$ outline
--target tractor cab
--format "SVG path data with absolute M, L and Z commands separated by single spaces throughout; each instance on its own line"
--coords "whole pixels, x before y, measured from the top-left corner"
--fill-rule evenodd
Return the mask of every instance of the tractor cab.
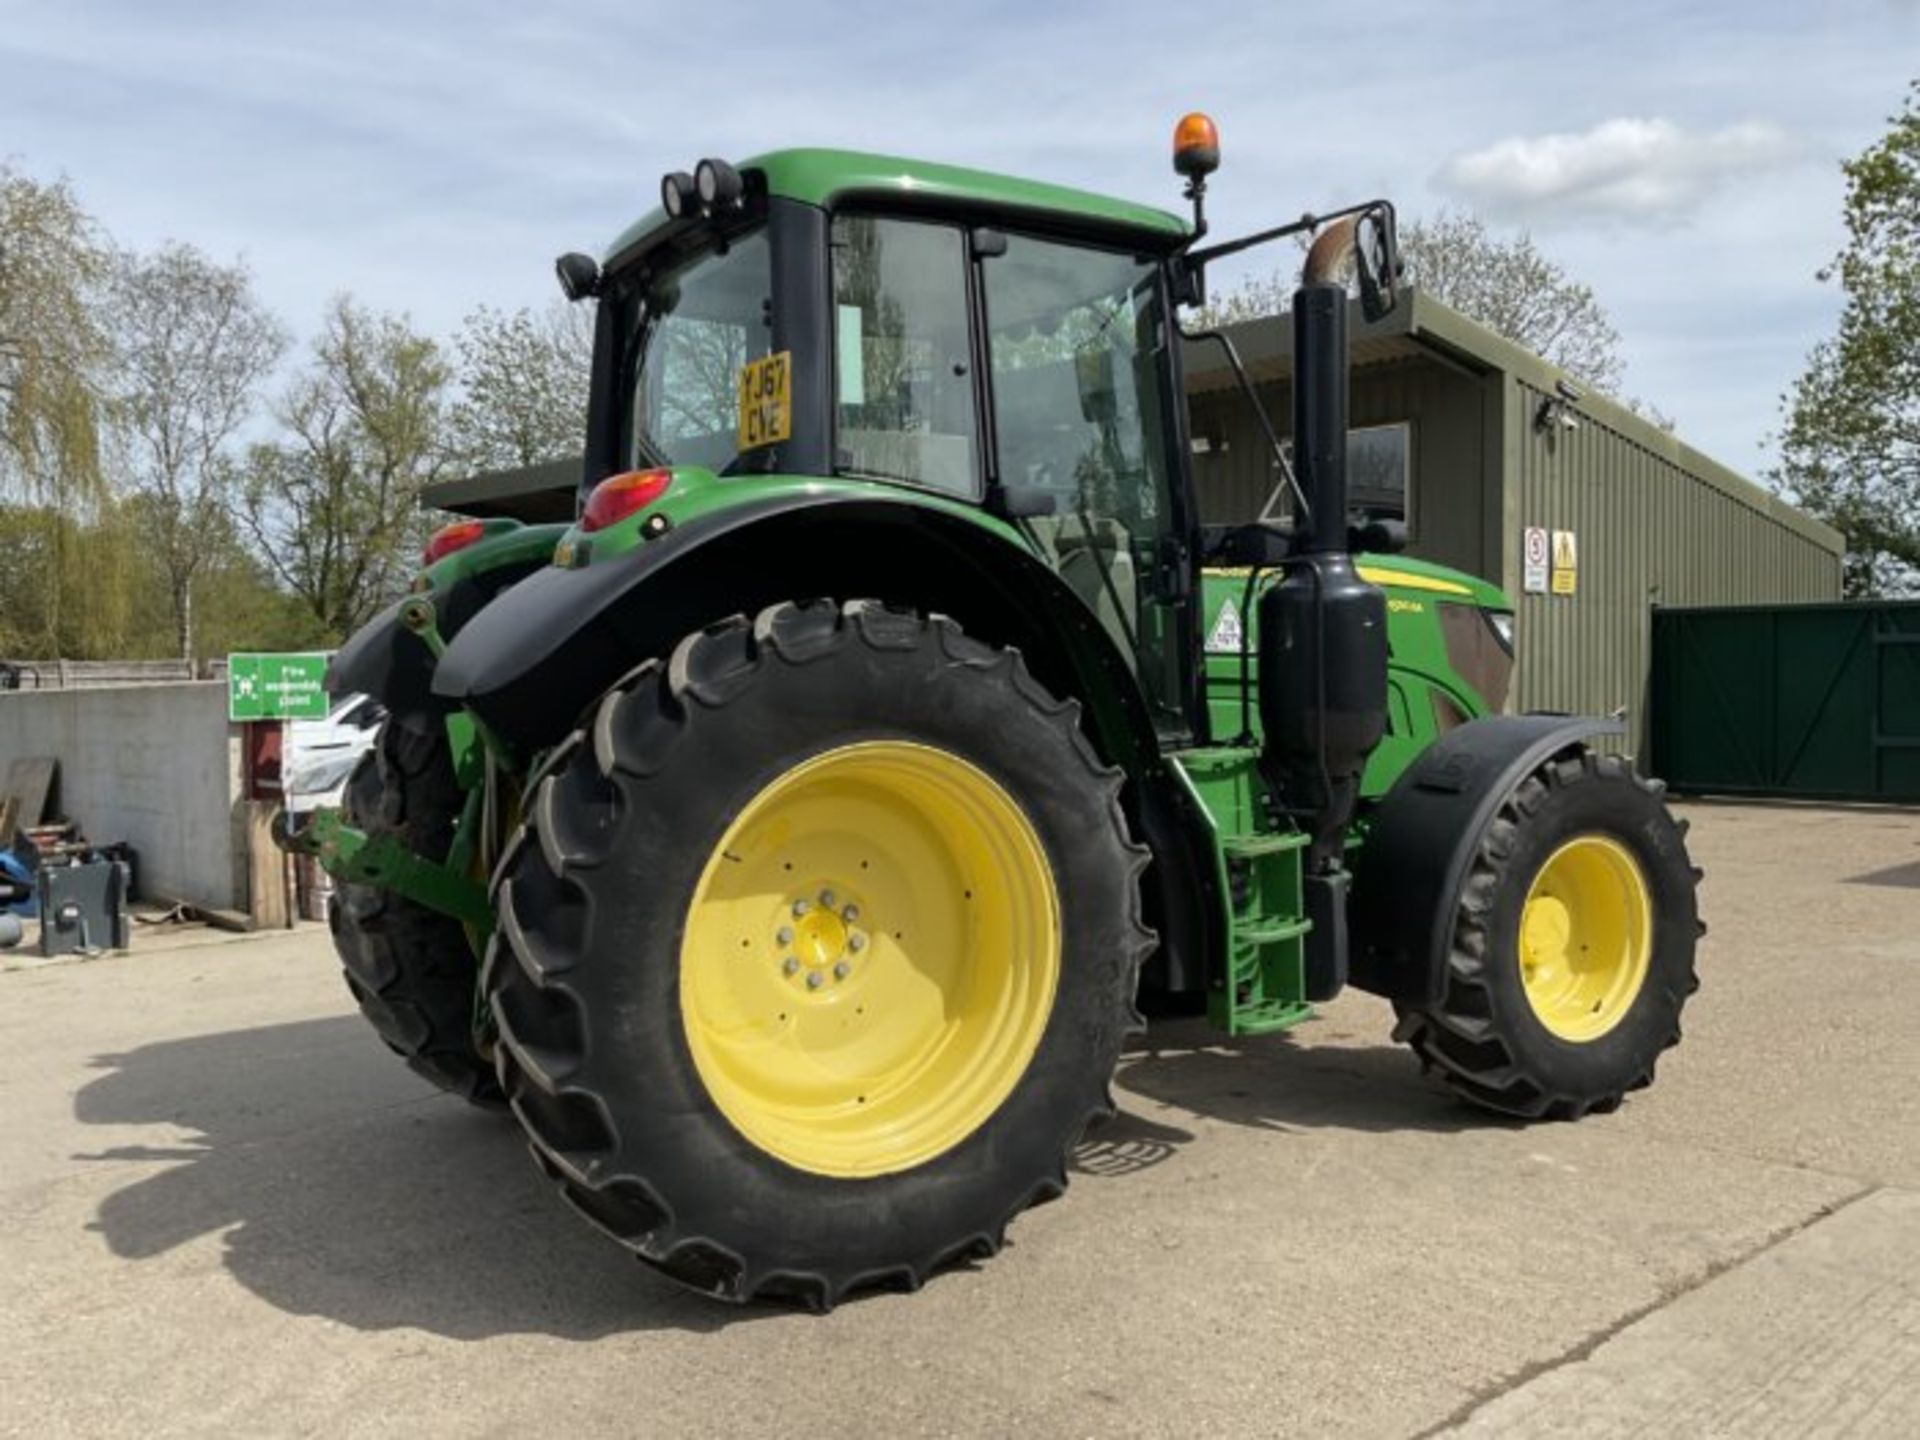
M 600 299 L 603 319 L 587 489 L 612 473 L 697 467 L 724 482 L 754 475 L 870 482 L 974 506 L 1003 521 L 1070 587 L 1131 664 L 1162 732 L 1188 734 L 1194 723 L 1196 519 L 1184 491 L 1182 418 L 1167 260 L 1188 236 L 1177 217 L 1062 191 L 1083 214 L 1008 205 L 996 177 L 875 157 L 785 151 L 735 168 L 705 161 L 708 203 L 697 180 L 668 176 L 662 210 L 614 250 L 602 271 L 580 255 L 564 261 Z M 806 174 L 831 167 L 840 175 L 829 210 L 789 193 Z

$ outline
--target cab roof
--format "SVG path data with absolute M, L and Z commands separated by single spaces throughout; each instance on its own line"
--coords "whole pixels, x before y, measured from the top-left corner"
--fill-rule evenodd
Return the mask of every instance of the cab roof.
M 825 207 L 845 198 L 891 198 L 979 205 L 1034 217 L 1064 218 L 1094 226 L 1120 227 L 1171 246 L 1191 237 L 1189 221 L 1174 213 L 1091 192 L 995 173 L 894 156 L 842 150 L 807 148 L 770 152 L 739 163 L 741 173 L 760 172 L 769 194 Z M 665 213 L 657 208 L 624 231 L 607 253 L 620 255 L 666 221 Z

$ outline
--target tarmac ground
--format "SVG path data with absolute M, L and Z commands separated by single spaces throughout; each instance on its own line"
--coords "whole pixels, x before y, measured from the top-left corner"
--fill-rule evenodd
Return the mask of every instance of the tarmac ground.
M 1619 1112 L 1570 1124 L 1513 1126 L 1467 1110 L 1420 1075 L 1381 1001 L 1353 993 L 1289 1035 L 1228 1042 L 1192 1020 L 1157 1026 L 1123 1063 L 1119 1117 L 1086 1137 L 1068 1196 L 1019 1220 L 999 1258 L 939 1276 L 918 1294 L 860 1298 L 823 1317 L 704 1301 L 634 1265 L 565 1209 L 531 1165 L 510 1122 L 432 1093 L 384 1050 L 350 1006 L 322 926 L 269 936 L 172 936 L 96 962 L 11 967 L 0 984 L 0 1433 L 24 1435 L 954 1434 L 1099 1435 L 1920 1435 L 1920 815 L 1889 810 L 1690 805 L 1709 934 L 1683 1045 Z

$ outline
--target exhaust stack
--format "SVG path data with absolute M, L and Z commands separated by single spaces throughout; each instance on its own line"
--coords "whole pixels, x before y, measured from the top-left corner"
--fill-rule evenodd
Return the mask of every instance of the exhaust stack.
M 1284 580 L 1261 595 L 1258 612 L 1259 696 L 1264 734 L 1262 766 L 1284 809 L 1313 837 L 1307 863 L 1307 908 L 1315 928 L 1308 946 L 1309 996 L 1331 996 L 1345 983 L 1347 873 L 1343 861 L 1345 832 L 1354 815 L 1365 761 L 1384 735 L 1387 703 L 1386 603 L 1382 591 L 1359 578 L 1347 548 L 1347 445 L 1349 376 L 1345 274 L 1354 260 L 1355 222 L 1350 217 L 1331 226 L 1312 244 L 1293 303 L 1293 462 L 1305 503 Z

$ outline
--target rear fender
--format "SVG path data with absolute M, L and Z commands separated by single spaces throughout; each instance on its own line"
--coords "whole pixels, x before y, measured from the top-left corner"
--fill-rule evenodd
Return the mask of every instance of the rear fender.
M 1132 671 L 1091 610 L 1063 580 L 1026 550 L 972 520 L 932 506 L 865 495 L 797 491 L 710 512 L 620 555 L 578 569 L 546 568 L 476 616 L 448 648 L 434 676 L 434 692 L 445 702 L 469 707 L 498 735 L 531 752 L 561 740 L 608 685 L 643 660 L 667 654 L 682 636 L 705 625 L 785 600 L 872 598 L 950 615 L 981 641 L 1020 648 L 1029 667 L 1054 693 L 1078 698 L 1087 707 L 1089 731 L 1108 759 L 1135 774 L 1158 756 L 1153 727 Z
M 1354 864 L 1350 983 L 1412 1007 L 1439 1002 L 1455 910 L 1474 855 L 1499 808 L 1529 774 L 1551 757 L 1597 736 L 1623 733 L 1618 722 L 1560 715 L 1485 716 L 1447 732 L 1412 763 L 1367 817 L 1366 835 Z
M 433 680 L 441 703 L 467 706 L 495 733 L 529 755 L 562 739 L 606 688 L 635 665 L 668 653 L 686 633 L 784 600 L 872 598 L 951 616 L 976 640 L 1019 650 L 1029 671 L 1053 694 L 1081 702 L 1083 727 L 1099 753 L 1130 776 L 1122 798 L 1135 832 L 1156 855 L 1144 879 L 1148 923 L 1160 932 L 1162 946 L 1143 976 L 1147 987 L 1179 991 L 1202 984 L 1207 953 L 1222 941 L 1210 929 L 1210 878 L 1193 858 L 1207 837 L 1163 765 L 1151 716 L 1130 665 L 1091 609 L 1055 572 L 1010 538 L 960 514 L 905 498 L 795 491 L 693 518 L 619 556 L 578 569 L 548 569 L 528 579 L 480 614 L 447 649 Z

